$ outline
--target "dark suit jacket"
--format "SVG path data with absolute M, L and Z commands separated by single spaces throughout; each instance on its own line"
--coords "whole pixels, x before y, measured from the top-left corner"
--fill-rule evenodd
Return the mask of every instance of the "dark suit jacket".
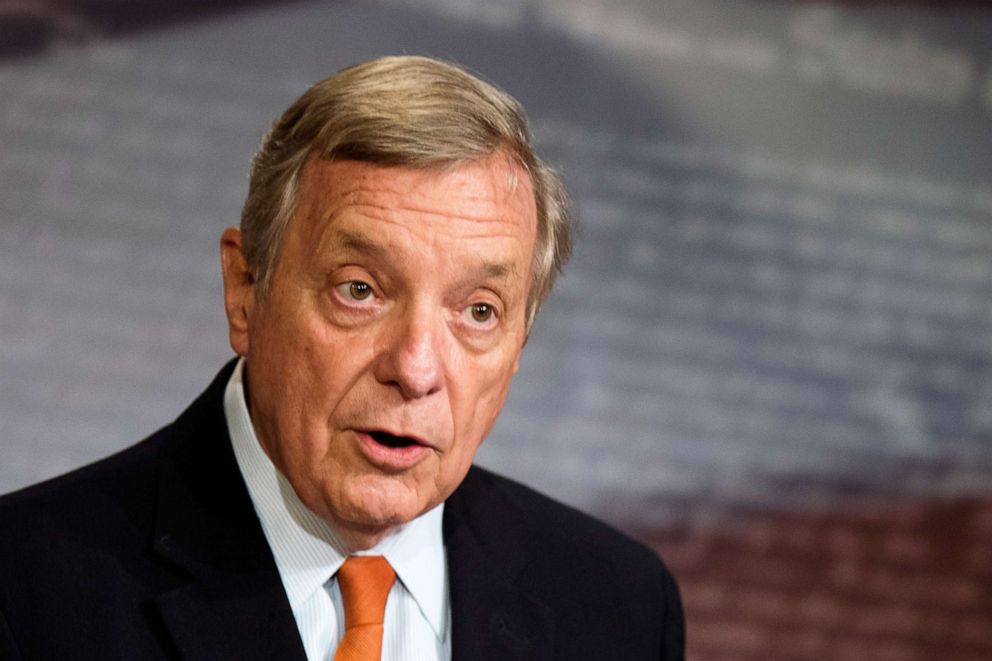
M 297 628 L 279 576 L 228 441 L 222 400 L 231 365 L 176 421 L 132 448 L 62 477 L 0 499 L 0 658 L 4 661 L 95 659 L 305 659 Z M 492 473 L 474 467 L 446 504 L 443 527 L 449 566 L 454 661 L 534 659 L 593 660 L 683 659 L 683 619 L 675 582 L 654 554 L 599 522 Z

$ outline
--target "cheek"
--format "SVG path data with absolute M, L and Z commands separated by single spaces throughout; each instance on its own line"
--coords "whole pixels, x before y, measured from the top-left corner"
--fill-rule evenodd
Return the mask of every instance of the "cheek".
M 297 439 L 302 446 L 298 449 L 308 453 L 319 452 L 319 445 L 326 444 L 326 433 L 329 415 L 341 397 L 340 385 L 334 377 L 336 372 L 330 369 L 326 353 L 299 334 L 291 335 L 266 355 L 266 373 L 270 375 L 266 396 L 276 409 L 272 414 L 278 418 L 280 436 Z
M 465 418 L 460 421 L 463 430 L 473 435 L 485 435 L 492 426 L 501 410 L 510 386 L 513 374 L 512 364 L 501 363 L 500 368 L 487 371 L 482 369 L 474 371 L 475 376 L 486 375 L 476 379 L 471 386 L 460 391 L 459 410 Z M 482 438 L 477 438 L 476 443 L 481 443 Z

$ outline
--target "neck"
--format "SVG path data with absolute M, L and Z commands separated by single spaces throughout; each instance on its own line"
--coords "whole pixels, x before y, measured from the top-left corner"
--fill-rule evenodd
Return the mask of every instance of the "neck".
M 339 526 L 328 523 L 350 553 L 366 551 L 378 544 L 389 535 L 392 530 L 373 531 L 346 529 Z

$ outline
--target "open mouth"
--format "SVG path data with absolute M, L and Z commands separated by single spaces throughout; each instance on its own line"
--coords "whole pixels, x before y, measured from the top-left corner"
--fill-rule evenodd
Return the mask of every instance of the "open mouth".
M 391 448 L 404 448 L 419 445 L 418 441 L 412 437 L 395 435 L 381 431 L 371 431 L 367 434 L 381 445 Z

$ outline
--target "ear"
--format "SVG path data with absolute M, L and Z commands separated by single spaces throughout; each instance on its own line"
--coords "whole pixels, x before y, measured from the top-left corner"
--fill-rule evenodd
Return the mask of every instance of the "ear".
M 229 326 L 229 339 L 232 349 L 241 356 L 247 355 L 249 344 L 249 327 L 255 300 L 255 282 L 244 256 L 241 230 L 235 227 L 229 227 L 223 231 L 220 241 L 221 262 L 223 279 L 225 308 Z

